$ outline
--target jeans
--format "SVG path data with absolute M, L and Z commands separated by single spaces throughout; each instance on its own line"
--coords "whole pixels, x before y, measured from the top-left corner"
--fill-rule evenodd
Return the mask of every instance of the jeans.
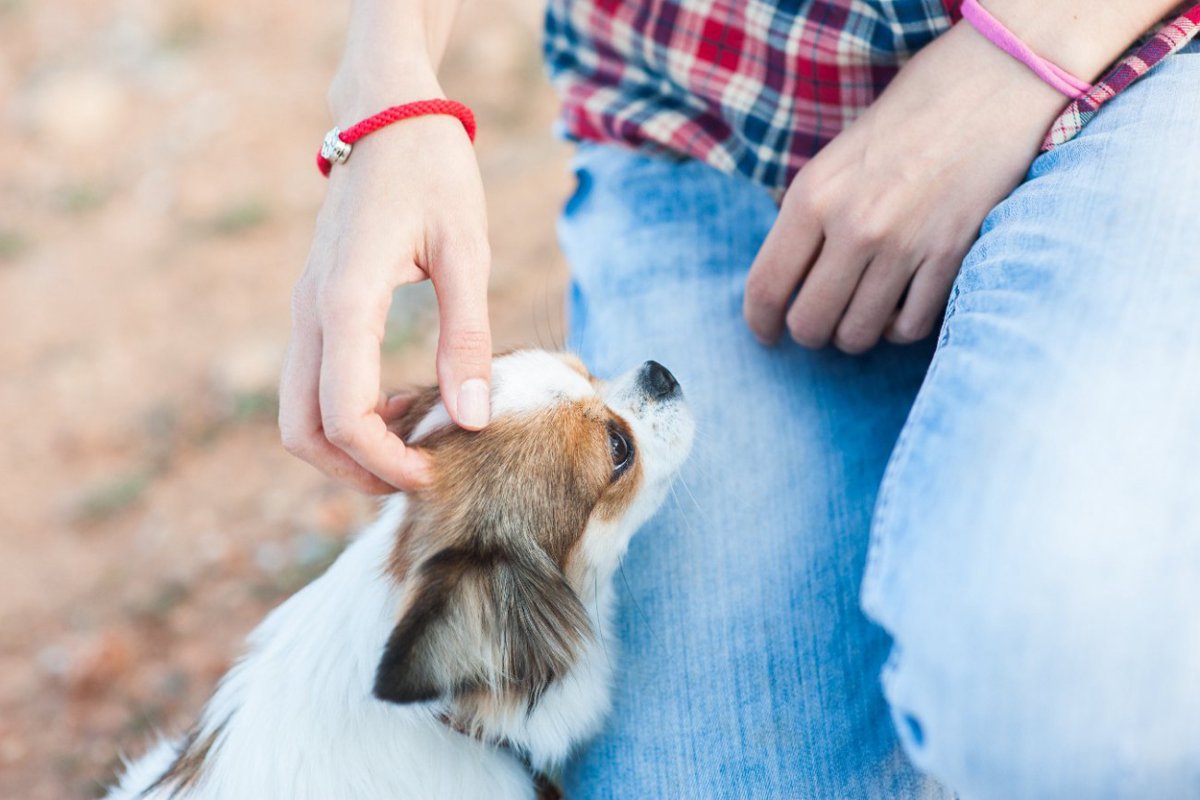
M 572 270 L 570 309 L 573 345 L 596 373 L 609 376 L 651 357 L 673 369 L 698 418 L 696 449 L 665 508 L 634 540 L 618 579 L 620 651 L 613 714 L 604 732 L 567 766 L 565 781 L 569 798 L 1121 798 L 1200 798 L 1200 480 L 1194 470 L 1200 452 L 1200 48 L 1191 45 L 1110 103 L 1075 140 L 1035 160 L 1025 182 L 991 212 L 957 279 L 939 336 L 915 347 L 882 346 L 863 357 L 756 343 L 740 317 L 745 274 L 777 212 L 771 197 L 756 185 L 691 161 L 670 162 L 607 146 L 583 145 L 575 160 L 578 188 L 563 212 L 559 233 Z

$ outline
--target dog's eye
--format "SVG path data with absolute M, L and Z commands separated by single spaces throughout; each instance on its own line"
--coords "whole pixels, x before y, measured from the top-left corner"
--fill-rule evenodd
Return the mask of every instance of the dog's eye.
M 615 477 L 625 470 L 633 460 L 633 449 L 625 435 L 616 426 L 609 426 L 609 439 L 610 453 L 613 465 Z

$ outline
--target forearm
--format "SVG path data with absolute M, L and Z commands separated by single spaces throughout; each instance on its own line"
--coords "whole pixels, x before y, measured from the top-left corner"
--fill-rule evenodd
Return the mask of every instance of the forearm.
M 354 0 L 347 29 L 345 50 L 328 94 L 330 110 L 338 120 L 357 119 L 379 110 L 381 106 L 443 95 L 436 76 L 461 0 Z
M 1179 0 L 981 0 L 982 5 L 1037 53 L 1082 79 L 1094 82 L 1103 70 L 1134 41 L 1179 4 Z

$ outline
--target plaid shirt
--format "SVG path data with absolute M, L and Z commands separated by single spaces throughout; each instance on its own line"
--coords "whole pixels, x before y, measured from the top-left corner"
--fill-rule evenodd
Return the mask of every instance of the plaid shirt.
M 641 149 L 700 159 L 723 171 L 740 173 L 773 189 L 783 189 L 804 163 L 870 105 L 908 59 L 958 20 L 957 0 L 551 0 L 546 16 L 545 47 L 547 66 L 562 99 L 561 125 L 569 138 L 623 143 Z M 1194 37 L 1200 29 L 1200 4 L 1189 3 L 1127 53 L 1084 97 L 1070 104 L 1048 132 L 1045 150 L 1072 138 L 1107 101 Z

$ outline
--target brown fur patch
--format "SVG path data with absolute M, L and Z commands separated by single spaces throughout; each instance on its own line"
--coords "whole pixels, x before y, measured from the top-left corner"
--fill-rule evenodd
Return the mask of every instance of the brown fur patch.
M 570 402 L 545 411 L 509 419 L 499 419 L 478 433 L 450 427 L 433 433 L 422 442 L 432 459 L 433 477 L 430 487 L 410 495 L 409 519 L 428 536 L 436 537 L 446 546 L 501 547 L 531 544 L 539 547 L 561 566 L 569 549 L 582 534 L 593 509 L 609 485 L 611 474 L 607 436 L 608 410 L 598 398 Z
M 482 431 L 470 432 L 452 426 L 431 432 L 420 444 L 430 455 L 434 472 L 430 486 L 410 494 L 408 511 L 389 562 L 389 572 L 399 583 L 410 577 L 413 567 L 441 550 L 451 548 L 538 547 L 560 565 L 586 526 L 590 513 L 607 486 L 609 475 L 605 421 L 608 412 L 597 398 L 522 417 L 496 420 Z M 419 422 L 406 418 L 405 426 L 410 434 Z
M 642 478 L 635 448 L 635 462 L 614 481 L 609 441 L 610 424 L 629 430 L 597 396 L 514 417 L 498 419 L 482 431 L 468 432 L 452 426 L 430 433 L 421 443 L 431 457 L 433 477 L 429 486 L 410 494 L 408 511 L 387 567 L 395 581 L 411 586 L 406 607 L 388 643 L 376 677 L 375 695 L 394 702 L 413 702 L 453 693 L 466 723 L 517 703 L 534 704 L 547 685 L 570 668 L 580 645 L 592 634 L 586 612 L 563 572 L 596 510 L 615 516 L 629 504 Z

